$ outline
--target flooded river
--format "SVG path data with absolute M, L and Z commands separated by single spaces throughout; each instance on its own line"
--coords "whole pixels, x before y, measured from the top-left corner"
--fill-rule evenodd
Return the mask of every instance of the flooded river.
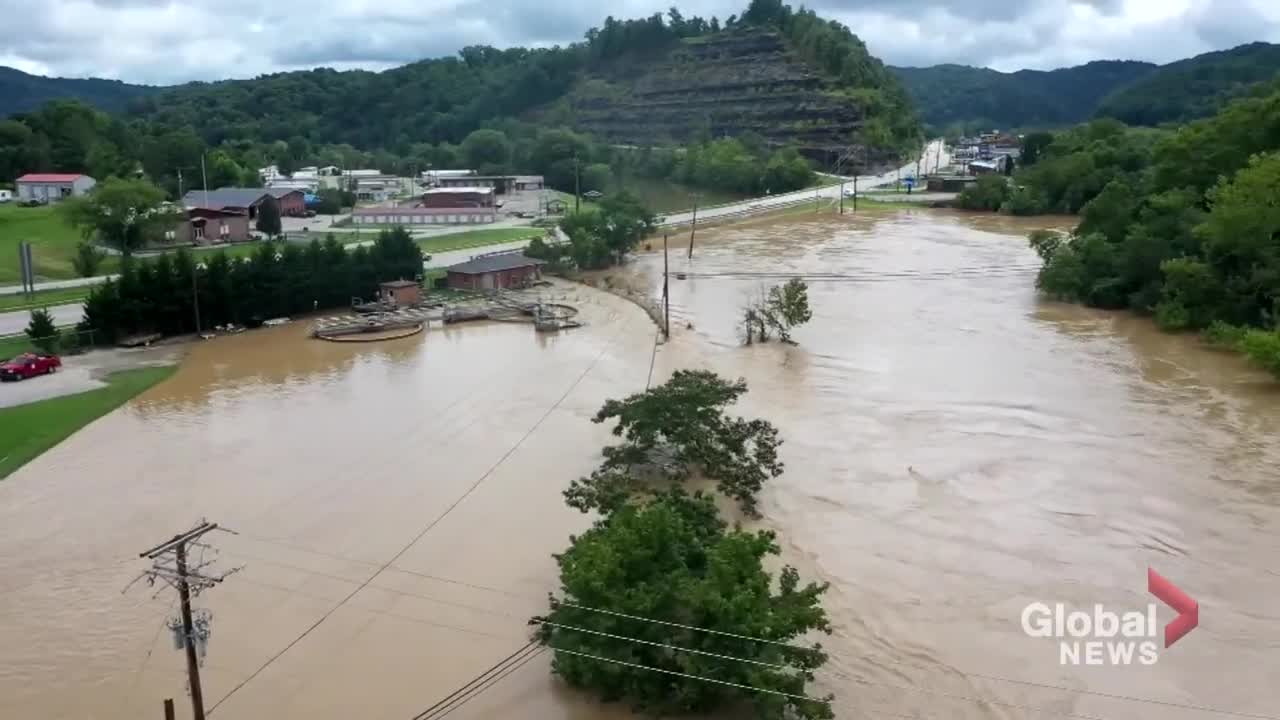
M 0 482 L 0 717 L 118 719 L 159 716 L 162 697 L 173 697 L 185 717 L 183 659 L 161 626 L 175 594 L 167 588 L 125 587 L 142 567 L 136 553 L 207 517 L 241 533 L 212 535 L 204 559 L 240 571 L 196 601 L 214 613 L 203 687 L 214 718 L 408 719 L 523 644 L 526 616 L 543 608 L 555 580 L 551 554 L 586 520 L 561 504 L 560 488 L 592 468 L 608 433 L 588 420 L 604 399 L 633 392 L 681 367 L 706 367 L 750 381 L 741 412 L 766 416 L 782 429 L 786 471 L 763 495 L 764 524 L 782 531 L 787 559 L 833 586 L 826 600 L 835 629 L 817 690 L 835 692 L 840 718 L 1206 718 L 1218 711 L 1274 716 L 1280 665 L 1280 390 L 1237 359 L 1155 331 L 1146 320 L 1039 301 L 1034 294 L 1025 222 L 904 210 L 865 218 L 786 219 L 699 232 L 694 260 L 673 252 L 672 311 L 674 337 L 654 353 L 652 322 L 636 305 L 591 289 L 566 290 L 589 325 L 554 337 L 504 323 L 439 330 L 373 347 L 308 341 L 301 323 L 200 344 L 175 376 Z M 1031 601 L 1120 611 L 1145 608 L 1148 565 L 1178 584 L 1201 603 L 1201 625 L 1149 666 L 1061 667 L 1056 640 L 1024 636 L 1019 615 Z M 795 334 L 798 345 L 738 346 L 738 308 L 764 281 L 745 274 L 774 271 L 842 274 L 810 286 L 814 320 Z M 455 718 L 628 718 L 625 708 L 600 708 L 550 681 L 545 654 L 460 710 Z M 613 276 L 654 297 L 660 288 L 661 255 L 647 252 Z

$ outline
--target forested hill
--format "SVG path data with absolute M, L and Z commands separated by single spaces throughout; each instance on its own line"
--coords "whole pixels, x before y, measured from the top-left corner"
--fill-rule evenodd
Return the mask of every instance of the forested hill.
M 1135 82 L 1116 90 L 1103 99 L 1097 110 L 1097 116 L 1115 118 L 1132 125 L 1157 125 L 1168 122 L 1183 122 L 1212 115 L 1232 99 L 1263 90 L 1259 83 L 1275 78 L 1280 71 L 1280 45 L 1259 42 L 1239 46 L 1229 50 L 1208 53 L 1165 65 Z
M 54 99 L 77 99 L 105 111 L 123 111 L 131 100 L 157 92 L 159 88 L 148 86 L 127 84 L 119 81 L 94 78 L 86 79 L 54 78 L 31 75 L 12 68 L 0 66 L 0 118 L 19 113 L 29 112 Z
M 754 132 L 774 145 L 795 144 L 814 151 L 861 141 L 875 149 L 893 153 L 918 140 L 919 130 L 905 93 L 896 80 L 847 27 L 783 5 L 780 0 L 753 0 L 743 14 L 725 20 L 682 17 L 678 10 L 637 20 L 620 21 L 610 17 L 581 42 L 565 48 L 527 49 L 465 48 L 457 56 L 423 61 L 380 73 L 321 70 L 276 74 L 249 80 L 184 85 L 138 101 L 131 107 L 131 115 L 167 126 L 190 125 L 212 145 L 225 140 L 277 141 L 301 138 L 313 143 L 345 143 L 364 149 L 383 148 L 404 156 L 414 143 L 457 143 L 475 129 L 517 122 L 570 127 L 619 144 L 661 144 Z
M 1150 74 L 1158 68 L 1154 64 L 1132 61 L 1095 61 L 1084 65 L 1047 71 L 1023 70 L 1012 73 L 1004 73 L 991 69 L 957 65 L 941 65 L 923 68 L 895 67 L 890 68 L 905 85 L 922 121 L 942 132 L 958 125 L 970 132 L 977 128 L 1019 128 L 1052 127 L 1074 124 L 1092 117 L 1101 99 L 1113 90 Z

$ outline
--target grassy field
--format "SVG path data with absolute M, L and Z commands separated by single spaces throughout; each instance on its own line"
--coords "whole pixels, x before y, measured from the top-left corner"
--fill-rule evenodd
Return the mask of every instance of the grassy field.
M 111 411 L 172 374 L 176 366 L 121 371 L 108 376 L 107 387 L 73 395 L 55 398 L 18 406 L 0 409 L 0 478 L 6 477 L 25 464 L 94 420 Z
M 417 244 L 428 254 L 512 242 L 523 239 L 541 236 L 545 233 L 540 228 L 502 228 L 484 229 L 416 239 Z
M 34 302 L 29 302 L 25 296 L 20 294 L 8 295 L 0 295 L 0 312 L 6 312 L 39 308 L 78 302 L 82 302 L 88 294 L 90 287 L 75 287 L 40 291 L 34 294 Z
M 81 237 L 80 232 L 62 219 L 54 206 L 31 208 L 20 208 L 12 203 L 0 205 L 0 284 L 19 284 L 21 280 L 18 253 L 19 242 L 32 242 L 32 252 L 37 279 L 63 279 L 76 277 L 71 261 Z

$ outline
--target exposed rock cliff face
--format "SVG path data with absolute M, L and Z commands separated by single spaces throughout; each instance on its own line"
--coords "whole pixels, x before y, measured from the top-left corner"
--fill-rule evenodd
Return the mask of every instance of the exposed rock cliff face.
M 688 141 L 703 133 L 715 137 L 753 132 L 775 145 L 794 145 L 810 157 L 826 163 L 849 149 L 865 119 L 864 109 L 854 94 L 839 92 L 833 83 L 790 52 L 780 34 L 765 29 L 724 33 L 681 41 L 670 52 L 646 59 L 628 58 L 593 72 L 577 83 L 567 98 L 573 123 L 580 129 L 608 142 L 635 146 Z M 872 149 L 867 160 L 871 165 L 886 159 L 889 151 Z

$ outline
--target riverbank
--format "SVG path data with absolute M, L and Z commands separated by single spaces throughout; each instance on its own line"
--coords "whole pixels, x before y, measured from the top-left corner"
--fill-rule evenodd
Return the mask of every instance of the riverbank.
M 6 478 L 13 472 L 82 428 L 171 376 L 176 371 L 176 365 L 118 370 L 105 377 L 106 387 L 0 409 L 0 479 Z

